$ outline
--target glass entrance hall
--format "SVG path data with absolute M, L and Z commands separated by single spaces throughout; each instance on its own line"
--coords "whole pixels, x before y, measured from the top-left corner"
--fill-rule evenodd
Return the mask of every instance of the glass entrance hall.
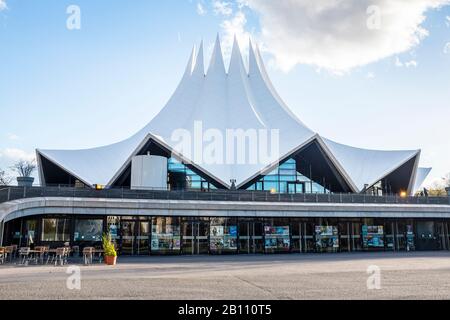
M 392 219 L 370 218 L 270 218 L 216 217 L 110 216 L 106 217 L 92 216 L 49 215 L 15 219 L 5 224 L 3 245 L 16 245 L 20 247 L 43 245 L 53 247 L 68 245 L 81 247 L 90 246 L 100 247 L 102 234 L 106 232 L 110 233 L 120 255 L 199 255 L 248 254 L 313 253 L 333 253 L 346 252 L 450 250 L 450 219 Z

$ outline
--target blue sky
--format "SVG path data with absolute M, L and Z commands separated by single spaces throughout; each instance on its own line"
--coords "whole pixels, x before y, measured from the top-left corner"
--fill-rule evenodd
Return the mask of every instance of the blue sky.
M 180 80 L 193 45 L 204 39 L 208 53 L 217 33 L 221 35 L 225 51 L 229 50 L 229 41 L 235 33 L 244 49 L 249 35 L 262 47 L 270 76 L 280 94 L 293 111 L 312 129 L 339 142 L 361 147 L 380 149 L 422 149 L 421 165 L 434 167 L 428 185 L 450 171 L 449 125 L 450 113 L 450 44 L 450 7 L 447 0 L 413 0 L 418 6 L 407 7 L 396 16 L 381 18 L 381 32 L 368 34 L 359 29 L 338 33 L 343 24 L 348 30 L 348 17 L 361 9 L 354 0 L 349 0 L 347 9 L 329 8 L 326 15 L 317 14 L 302 0 L 292 7 L 283 6 L 284 0 L 268 3 L 263 0 L 238 1 L 180 0 L 151 1 L 137 0 L 130 2 L 103 0 L 0 0 L 0 168 L 7 168 L 18 159 L 32 157 L 35 148 L 58 149 L 86 148 L 109 144 L 127 138 L 145 125 L 164 105 Z M 66 26 L 68 5 L 78 5 L 81 11 L 81 30 L 69 30 Z M 412 25 L 399 26 L 395 21 L 411 21 L 417 28 L 418 39 L 404 39 L 404 29 Z M 364 1 L 379 4 L 383 12 L 385 1 Z M 322 37 L 330 42 L 317 41 Z M 442 7 L 432 7 L 438 2 Z

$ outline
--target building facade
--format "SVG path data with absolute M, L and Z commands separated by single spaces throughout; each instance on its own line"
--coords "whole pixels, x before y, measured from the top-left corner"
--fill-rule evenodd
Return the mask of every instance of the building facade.
M 55 247 L 67 244 L 81 246 L 98 246 L 103 233 L 110 232 L 121 255 L 198 254 L 248 254 L 383 251 L 449 250 L 450 206 L 449 198 L 412 197 L 420 188 L 431 169 L 419 167 L 421 150 L 391 151 L 369 150 L 351 147 L 321 136 L 304 125 L 286 106 L 271 83 L 258 49 L 250 43 L 248 63 L 244 64 L 239 47 L 235 40 L 229 68 L 225 70 L 219 39 L 217 39 L 209 67 L 205 73 L 202 48 L 193 51 L 182 80 L 167 104 L 151 122 L 129 139 L 108 146 L 85 150 L 37 150 L 37 155 L 41 188 L 6 188 L 0 191 L 1 244 L 24 246 L 40 244 Z

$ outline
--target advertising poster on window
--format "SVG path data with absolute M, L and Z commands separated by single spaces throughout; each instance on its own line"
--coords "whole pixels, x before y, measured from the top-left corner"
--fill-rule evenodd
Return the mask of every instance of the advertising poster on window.
M 159 228 L 154 225 L 153 228 L 151 244 L 151 251 L 176 251 L 181 249 L 181 238 L 179 229 L 177 226 L 167 225 L 163 228 Z
M 210 249 L 214 251 L 223 250 L 237 250 L 237 226 L 210 226 Z
M 316 239 L 316 244 L 319 250 L 331 248 L 336 249 L 340 248 L 339 247 L 339 237 L 338 228 L 335 226 L 317 226 L 315 227 Z
M 289 233 L 290 235 L 290 230 L 289 226 L 279 226 L 275 227 L 269 226 L 265 226 L 265 249 L 274 249 L 289 250 L 290 246 L 290 240 Z
M 363 225 L 362 230 L 363 244 L 365 248 L 384 248 L 385 243 L 384 242 L 384 226 L 372 226 Z

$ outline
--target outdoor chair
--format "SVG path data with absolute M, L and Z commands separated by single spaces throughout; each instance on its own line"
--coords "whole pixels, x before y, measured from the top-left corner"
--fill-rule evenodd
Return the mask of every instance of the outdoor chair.
M 28 247 L 22 247 L 21 249 L 20 247 L 19 254 L 20 264 L 23 265 L 27 265 L 29 264 L 30 256 L 30 250 L 32 250 Z
M 56 249 L 55 260 L 55 266 L 59 264 L 62 266 L 66 264 L 67 264 L 67 257 L 69 252 L 69 248 L 61 247 L 63 248 L 58 248 Z
M 12 262 L 15 255 L 15 250 L 16 250 L 14 246 L 8 246 L 5 248 L 6 252 L 6 257 L 9 257 L 9 261 Z
M 43 246 L 37 246 L 39 247 L 35 247 L 35 251 L 37 251 L 35 259 L 36 259 L 36 264 L 39 261 L 42 265 L 44 262 L 44 257 L 47 251 L 47 248 Z
M 85 247 L 83 250 L 83 260 L 85 265 L 91 265 L 93 262 L 93 257 L 95 248 L 91 247 Z
M 5 263 L 6 253 L 6 248 L 1 247 L 0 250 L 0 264 L 4 264 Z

